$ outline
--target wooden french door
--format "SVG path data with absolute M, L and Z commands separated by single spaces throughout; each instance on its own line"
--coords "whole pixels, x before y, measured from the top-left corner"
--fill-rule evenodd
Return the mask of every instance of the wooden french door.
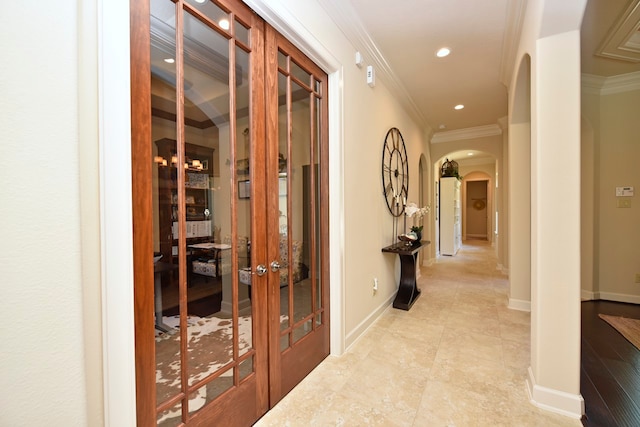
M 238 0 L 138 0 L 132 2 L 132 154 L 137 405 L 139 426 L 250 425 L 269 409 L 329 353 L 327 117 L 327 75 Z
M 290 267 L 280 272 L 277 287 L 269 282 L 269 332 L 270 336 L 269 379 L 271 403 L 277 402 L 310 372 L 329 352 L 328 237 L 328 209 L 328 188 L 327 99 L 327 75 L 275 30 L 266 26 L 267 140 L 270 161 L 267 168 L 267 194 L 278 194 L 278 205 L 269 207 L 268 232 L 277 235 L 269 238 L 269 259 L 281 259 L 280 264 Z M 271 204 L 275 198 L 269 198 Z

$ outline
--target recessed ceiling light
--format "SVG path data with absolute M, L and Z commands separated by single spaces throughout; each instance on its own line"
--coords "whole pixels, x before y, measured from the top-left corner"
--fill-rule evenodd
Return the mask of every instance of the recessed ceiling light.
M 219 26 L 225 30 L 227 30 L 230 28 L 230 24 L 228 20 L 224 18 L 218 22 Z
M 197 3 L 201 3 L 199 4 L 205 3 L 206 0 L 195 0 L 196 2 Z
M 172 64 L 176 61 L 172 58 L 165 58 L 164 61 L 167 63 Z
M 469 156 L 473 156 L 473 154 L 474 153 L 470 152 L 466 154 Z
M 463 109 L 464 107 L 464 105 L 460 104 L 459 104 L 455 106 L 454 109 L 459 110 Z
M 445 47 L 441 47 L 436 53 L 436 56 L 440 58 L 448 56 L 451 52 L 449 48 Z

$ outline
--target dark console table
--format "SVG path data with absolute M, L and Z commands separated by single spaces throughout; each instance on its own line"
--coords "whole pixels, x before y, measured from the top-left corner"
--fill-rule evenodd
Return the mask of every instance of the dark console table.
M 404 242 L 400 242 L 382 249 L 382 252 L 389 253 L 397 253 L 400 259 L 401 267 L 400 281 L 397 294 L 392 306 L 398 309 L 409 310 L 420 295 L 421 290 L 417 288 L 416 279 L 416 264 L 418 252 L 431 243 L 428 241 L 421 241 L 408 246 Z

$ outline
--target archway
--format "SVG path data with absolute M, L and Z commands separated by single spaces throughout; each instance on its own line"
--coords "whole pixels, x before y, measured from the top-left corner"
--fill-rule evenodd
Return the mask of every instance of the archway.
M 460 194 L 461 212 L 461 231 L 462 241 L 466 240 L 468 236 L 465 232 L 465 224 L 470 206 L 467 201 L 467 182 L 477 182 L 484 181 L 485 192 L 489 197 L 485 196 L 483 201 L 485 205 L 482 211 L 485 224 L 484 229 L 485 238 L 494 244 L 494 234 L 497 228 L 496 220 L 497 206 L 495 202 L 498 190 L 495 186 L 496 179 L 498 172 L 498 158 L 493 152 L 476 150 L 468 147 L 473 147 L 478 141 L 469 140 L 465 143 L 459 144 L 456 151 L 450 152 L 438 158 L 433 165 L 433 179 L 435 184 L 433 213 L 435 226 L 433 243 L 436 249 L 436 256 L 442 255 L 439 250 L 440 244 L 441 206 L 440 201 L 441 197 L 439 185 L 441 167 L 446 160 L 455 160 L 458 164 L 458 171 L 462 181 Z
M 493 179 L 487 172 L 476 170 L 465 175 L 462 190 L 462 232 L 463 240 L 485 240 L 491 243 L 493 242 L 493 233 L 492 233 L 495 215 L 495 208 L 492 187 Z
M 526 54 L 520 64 L 517 77 L 512 109 L 511 121 L 509 125 L 508 164 L 509 164 L 508 215 L 509 241 L 509 267 L 510 287 L 509 308 L 530 311 L 531 307 L 531 106 L 531 58 Z

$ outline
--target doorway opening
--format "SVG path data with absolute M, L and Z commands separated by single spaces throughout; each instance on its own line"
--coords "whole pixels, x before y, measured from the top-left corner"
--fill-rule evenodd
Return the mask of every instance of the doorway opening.
M 132 176 L 136 186 L 133 196 L 137 396 L 139 425 L 249 424 L 257 420 L 329 353 L 328 148 L 328 75 L 239 0 L 218 0 L 199 5 L 180 1 L 156 0 L 132 4 L 132 25 L 136 30 L 132 45 Z
M 492 215 L 490 211 L 491 202 L 490 185 L 489 179 L 469 178 L 465 183 L 463 191 L 464 195 L 463 216 L 463 240 L 478 240 L 491 241 L 491 229 Z

